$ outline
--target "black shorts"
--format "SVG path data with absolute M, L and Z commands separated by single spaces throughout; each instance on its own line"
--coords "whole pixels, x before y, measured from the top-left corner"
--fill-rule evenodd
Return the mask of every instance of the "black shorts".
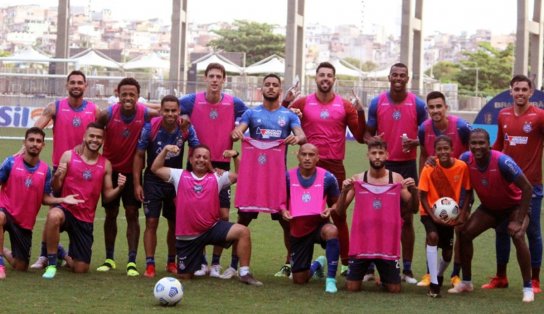
M 347 277 L 347 280 L 352 281 L 361 281 L 366 273 L 368 268 L 371 263 L 375 264 L 379 274 L 381 282 L 385 284 L 400 284 L 401 280 L 400 275 L 400 266 L 398 260 L 369 259 L 358 259 L 350 257 L 349 261 L 349 265 Z
M 448 226 L 437 224 L 435 224 L 431 217 L 427 215 L 423 215 L 420 219 L 425 228 L 426 233 L 435 232 L 438 236 L 438 247 L 444 249 L 453 249 L 454 233 L 454 226 Z
M 238 210 L 238 213 L 239 217 L 243 217 L 247 219 L 257 219 L 259 214 L 259 212 L 245 212 Z M 280 212 L 276 213 L 269 214 L 271 215 L 271 220 L 278 221 L 281 219 L 283 219 Z
M 497 230 L 504 233 L 507 232 L 507 227 L 509 223 L 511 214 L 516 208 L 517 207 L 512 207 L 507 209 L 498 211 L 494 210 L 488 208 L 483 205 L 481 205 L 475 210 L 480 211 L 481 211 L 492 217 L 495 221 L 493 227 Z
M 92 255 L 93 235 L 93 224 L 76 219 L 70 211 L 60 206 L 56 206 L 64 212 L 65 219 L 64 224 L 60 227 L 60 232 L 65 231 L 68 233 L 69 239 L 69 245 L 68 254 L 75 260 L 90 264 Z
M 176 191 L 174 185 L 170 183 L 161 180 L 152 174 L 145 172 L 143 188 L 145 198 L 143 203 L 144 207 L 144 213 L 147 218 L 159 218 L 161 214 L 161 208 L 162 210 L 162 216 L 169 220 L 174 220 L 176 211 L 175 204 Z
M 326 242 L 321 236 L 321 230 L 325 224 L 322 224 L 313 231 L 306 235 L 302 237 L 298 237 L 290 236 L 289 240 L 291 245 L 291 264 L 292 272 L 296 273 L 298 272 L 305 271 L 309 269 L 311 265 L 314 249 L 314 244 L 320 244 L 323 249 L 327 248 L 326 247 Z
M 6 223 L 3 228 L 9 233 L 10 237 L 11 248 L 13 257 L 19 260 L 23 261 L 28 265 L 30 258 L 30 254 L 32 242 L 32 230 L 22 228 L 16 224 L 12 216 L 8 212 L 5 208 L 0 208 L 0 211 L 4 213 L 6 217 Z
M 107 209 L 119 208 L 121 199 L 122 199 L 124 207 L 133 206 L 140 208 L 142 204 L 136 198 L 134 192 L 134 188 L 133 177 L 132 173 L 122 173 L 126 178 L 126 182 L 125 186 L 118 197 L 107 203 L 102 202 L 102 206 Z M 113 171 L 112 174 L 112 178 L 113 188 L 117 188 L 117 183 L 119 172 Z
M 413 178 L 417 187 L 418 181 L 418 171 L 417 164 L 415 160 L 410 160 L 406 161 L 386 161 L 385 164 L 386 169 L 401 174 L 404 179 L 409 178 L 409 177 Z
M 217 245 L 227 248 L 232 245 L 233 241 L 226 241 L 226 238 L 229 231 L 234 224 L 230 222 L 220 220 L 208 231 L 194 239 L 190 240 L 176 240 L 176 251 L 178 259 L 178 273 L 182 274 L 187 273 L 191 274 L 201 268 L 202 253 L 205 246 L 210 244 Z

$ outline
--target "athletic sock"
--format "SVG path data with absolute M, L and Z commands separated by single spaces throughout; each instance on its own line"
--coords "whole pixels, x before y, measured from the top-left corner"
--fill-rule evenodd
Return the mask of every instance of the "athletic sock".
M 314 275 L 314 273 L 320 269 L 321 268 L 321 264 L 316 260 L 315 260 L 311 263 L 310 270 L 310 277 Z
M 152 265 L 154 266 L 155 265 L 155 261 L 154 256 L 149 256 L 147 257 L 146 258 L 146 264 L 147 266 Z
M 208 265 L 207 258 L 206 260 L 206 255 L 204 254 L 202 254 L 201 259 L 201 264 L 204 265 Z
M 529 281 L 524 281 L 523 284 L 523 288 L 532 288 L 532 284 L 531 280 L 527 280 Z
M 167 263 L 175 263 L 175 255 L 168 255 L 167 258 Z
M 437 250 L 437 246 L 434 246 L 426 245 L 426 250 L 427 264 L 429 269 L 430 279 L 431 283 L 436 284 L 438 284 L 437 275 L 438 277 L 438 267 L 437 254 L 438 256 Z
M 443 275 L 445 271 L 449 265 L 451 261 L 446 261 L 442 258 L 441 257 L 439 265 L 438 276 L 443 276 Z
M 219 265 L 220 263 L 220 261 L 221 255 L 213 254 L 212 257 L 212 265 Z
M 411 270 L 411 260 L 403 260 L 403 272 L 410 272 Z
M 40 256 L 42 256 L 46 257 L 47 255 L 46 243 L 43 240 L 41 243 Z
M 137 255 L 136 251 L 132 250 L 133 251 L 129 251 L 128 258 L 128 263 L 135 263 L 136 261 L 136 255 Z
M 114 258 L 114 248 L 106 248 L 106 259 L 110 259 L 113 260 Z
M 241 277 L 246 275 L 249 274 L 249 266 L 241 266 L 239 272 L 239 273 Z
M 231 267 L 236 270 L 238 269 L 239 257 L 237 255 L 233 254 L 232 254 L 231 258 L 231 262 L 230 267 Z
M 67 254 L 63 247 L 59 243 L 58 248 L 58 254 L 57 252 L 58 259 L 62 259 L 61 260 L 65 258 L 66 254 Z
M 335 278 L 337 273 L 338 263 L 340 248 L 339 240 L 337 239 L 330 239 L 326 241 L 326 247 L 327 269 L 327 278 Z
M 453 267 L 452 274 L 451 272 L 451 277 L 458 276 L 460 275 L 461 265 L 460 263 L 455 263 L 454 261 Z
M 55 253 L 51 254 L 47 254 L 48 261 L 48 265 L 51 265 L 56 266 L 57 264 L 57 254 Z
M 4 261 L 3 255 L 0 255 L 0 266 L 5 266 Z

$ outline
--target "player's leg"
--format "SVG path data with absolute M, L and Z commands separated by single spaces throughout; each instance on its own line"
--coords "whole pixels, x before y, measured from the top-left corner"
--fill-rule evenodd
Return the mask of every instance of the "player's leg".
M 146 269 L 143 275 L 149 278 L 153 278 L 156 274 L 155 267 L 155 251 L 157 243 L 157 230 L 159 223 L 159 218 L 153 217 L 148 216 L 146 211 L 146 227 L 144 233 L 144 248 L 146 256 Z
M 325 247 L 327 266 L 326 284 L 325 291 L 329 293 L 337 293 L 336 276 L 338 266 L 338 262 L 340 255 L 341 246 L 339 242 L 339 233 L 337 228 L 334 224 L 326 223 L 321 229 L 321 237 L 325 242 Z
M 293 283 L 298 284 L 303 284 L 307 283 L 314 273 L 319 274 L 323 277 L 323 272 L 324 262 L 323 265 L 316 261 L 312 262 L 312 258 L 314 249 L 314 243 L 313 238 L 315 234 L 315 230 L 309 234 L 301 237 L 295 237 L 290 234 L 290 244 L 292 251 L 292 255 L 291 266 Z M 319 235 L 319 230 L 317 230 L 317 231 Z
M 408 213 L 403 216 L 403 221 L 402 225 L 401 234 L 402 255 L 403 263 L 402 280 L 403 280 L 410 284 L 417 284 L 417 280 L 415 279 L 412 271 L 411 266 L 413 255 L 415 240 L 415 233 L 413 223 L 413 213 Z
M 139 276 L 136 263 L 137 252 L 138 248 L 140 235 L 139 212 L 141 204 L 135 196 L 134 192 L 133 175 L 131 174 L 124 174 L 126 177 L 126 185 L 121 194 L 123 203 L 125 210 L 125 215 L 127 223 L 127 229 L 126 234 L 128 249 L 127 276 Z
M 4 226 L 7 222 L 5 212 L 4 214 L 3 209 L 0 209 L 0 280 L 6 278 L 6 273 L 4 257 Z
M 203 246 L 204 248 L 206 242 L 202 241 L 202 236 L 192 240 L 176 240 L 176 251 L 178 262 L 178 276 L 183 280 L 187 280 L 192 279 L 195 271 L 199 269 L 200 265 L 200 261 L 202 254 Z
M 460 276 L 461 266 L 460 242 L 460 232 L 458 227 L 455 227 L 454 230 L 455 237 L 454 238 L 454 260 L 452 273 L 450 275 L 450 281 L 452 286 L 454 286 L 460 282 L 461 280 Z
M 527 231 L 527 235 L 531 257 L 532 277 L 532 282 L 533 290 L 536 294 L 541 292 L 540 283 L 540 271 L 542 260 L 543 249 L 541 225 L 540 221 L 542 198 L 542 185 L 535 185 L 533 188 L 533 196 L 531 200 L 531 212 L 529 224 Z
M 120 195 L 108 203 L 101 203 L 105 210 L 104 233 L 105 250 L 106 259 L 104 263 L 96 269 L 98 270 L 96 271 L 105 272 L 116 268 L 116 264 L 114 258 L 115 242 L 118 230 L 117 225 L 117 217 L 119 213 L 119 210 L 121 195 Z M 119 173 L 113 170 L 112 175 L 112 182 L 114 189 L 117 185 L 118 177 Z
M 383 288 L 388 292 L 393 293 L 397 293 L 401 292 L 401 288 L 400 267 L 398 260 L 386 260 L 376 259 L 375 262 L 376 267 L 379 273 Z
M 221 219 L 224 221 L 229 221 L 230 201 L 230 185 L 220 191 L 219 195 Z M 210 277 L 221 278 L 221 269 L 220 260 L 223 250 L 223 246 L 213 246 L 212 259 L 210 270 Z
M 510 242 L 510 237 L 507 231 L 507 225 L 508 221 L 505 221 L 495 229 L 495 233 L 496 237 L 495 239 L 496 259 L 496 275 L 489 280 L 491 281 L 481 286 L 483 289 L 506 288 L 508 287 L 507 269 L 507 265 L 509 261 L 510 251 L 511 247 Z
M 92 254 L 92 247 L 94 240 L 93 233 L 95 224 L 78 220 L 69 213 L 66 213 L 67 219 L 71 222 L 65 227 L 70 239 L 69 254 L 72 260 L 71 265 L 72 272 L 77 273 L 85 273 L 89 271 Z
M 272 220 L 277 220 L 282 228 L 283 234 L 284 245 L 286 249 L 285 263 L 275 275 L 277 277 L 290 277 L 291 273 L 291 263 L 290 259 L 291 253 L 290 240 L 290 223 L 282 218 L 280 213 L 271 214 Z
M 176 214 L 176 210 L 174 202 L 175 190 L 172 186 L 171 196 L 173 197 L 168 197 L 167 193 L 163 203 L 163 217 L 166 218 L 168 225 L 166 240 L 167 246 L 167 259 L 166 270 L 170 273 L 177 274 L 177 267 L 175 261 L 176 253 L 176 249 L 175 245 L 176 241 L 175 235 L 176 221 L 175 223 Z
M 348 265 L 349 269 L 346 278 L 346 287 L 348 291 L 354 292 L 361 291 L 362 287 L 362 281 L 365 274 L 371 262 L 371 260 L 358 259 L 350 258 Z
M 527 215 L 522 222 L 521 230 L 515 234 L 512 235 L 512 238 L 516 251 L 517 260 L 520 268 L 523 282 L 523 302 L 530 302 L 534 301 L 534 293 L 532 288 L 531 279 L 531 258 L 528 246 L 525 239 L 526 231 L 527 227 L 529 223 L 529 218 Z M 515 213 L 510 215 L 508 221 L 511 222 L 518 218 Z
M 429 290 L 428 295 L 432 297 L 438 297 L 440 294 L 440 289 L 438 279 L 438 250 L 439 236 L 438 232 L 437 227 L 432 218 L 427 215 L 423 215 L 420 219 L 425 228 L 426 234 L 426 257 L 427 263 L 430 279 L 430 286 Z
M 214 233 L 217 232 L 224 233 L 225 230 L 229 230 L 223 238 L 226 244 L 225 248 L 229 246 L 229 242 L 236 242 L 236 251 L 239 258 L 240 265 L 239 274 L 239 280 L 244 283 L 257 286 L 262 286 L 262 283 L 254 278 L 250 271 L 251 247 L 251 237 L 249 228 L 240 224 L 233 224 L 229 222 L 219 221 L 214 227 Z
M 59 207 L 54 207 L 48 210 L 45 226 L 46 241 L 48 264 L 44 273 L 42 277 L 47 279 L 51 279 L 55 277 L 56 273 L 57 261 L 57 251 L 58 245 L 60 238 L 60 231 L 65 222 L 65 210 Z

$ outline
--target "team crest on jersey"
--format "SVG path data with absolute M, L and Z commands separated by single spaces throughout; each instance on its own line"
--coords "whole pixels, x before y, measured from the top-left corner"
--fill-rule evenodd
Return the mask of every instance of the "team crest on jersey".
M 302 202 L 307 203 L 311 201 L 311 194 L 307 192 L 306 192 L 302 194 Z
M 219 114 L 216 109 L 211 109 L 209 113 L 209 118 L 213 120 L 217 119 L 219 115 Z
M 25 183 L 24 184 L 26 188 L 30 188 L 32 185 L 32 177 L 28 177 L 25 179 Z
M 488 178 L 483 178 L 482 177 L 481 182 L 482 185 L 487 187 L 489 183 L 487 179 Z
M 195 184 L 193 187 L 193 191 L 198 194 L 202 192 L 203 190 L 203 186 L 199 184 Z
M 284 127 L 286 125 L 286 121 L 284 117 L 282 116 L 279 117 L 277 122 L 280 127 Z
M 532 126 L 530 121 L 526 121 L 523 126 L 522 128 L 525 133 L 530 133 L 532 130 Z
M 130 135 L 130 131 L 127 127 L 127 129 L 124 129 L 123 133 L 122 131 L 122 135 L 124 138 L 128 138 Z
M 75 127 L 80 127 L 82 123 L 80 117 L 75 116 L 74 118 L 73 116 L 72 125 Z
M 329 110 L 324 109 L 326 110 L 322 110 L 320 113 L 320 118 L 323 119 L 328 119 L 330 116 L 329 112 L 327 111 Z
M 392 118 L 397 121 L 401 119 L 401 112 L 399 110 L 395 110 L 392 115 Z
M 258 162 L 261 166 L 262 165 L 266 164 L 267 160 L 267 156 L 264 154 L 260 154 L 258 157 Z
M 378 210 L 382 208 L 382 204 L 381 200 L 377 199 L 375 199 L 374 201 L 373 199 L 372 205 L 373 209 Z
M 85 170 L 82 175 L 84 180 L 89 181 L 91 181 L 92 177 L 92 172 L 89 170 Z

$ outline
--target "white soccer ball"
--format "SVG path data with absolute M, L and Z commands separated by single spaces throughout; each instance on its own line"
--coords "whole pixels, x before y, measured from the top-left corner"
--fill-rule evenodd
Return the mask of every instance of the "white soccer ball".
M 442 197 L 436 201 L 433 205 L 432 209 L 436 217 L 442 221 L 446 223 L 453 222 L 458 218 L 459 214 L 459 207 L 456 201 L 449 197 Z
M 176 278 L 170 277 L 164 277 L 158 281 L 155 285 L 153 290 L 155 299 L 159 301 L 161 305 L 170 306 L 174 306 L 179 303 L 182 299 L 184 293 L 182 284 Z

